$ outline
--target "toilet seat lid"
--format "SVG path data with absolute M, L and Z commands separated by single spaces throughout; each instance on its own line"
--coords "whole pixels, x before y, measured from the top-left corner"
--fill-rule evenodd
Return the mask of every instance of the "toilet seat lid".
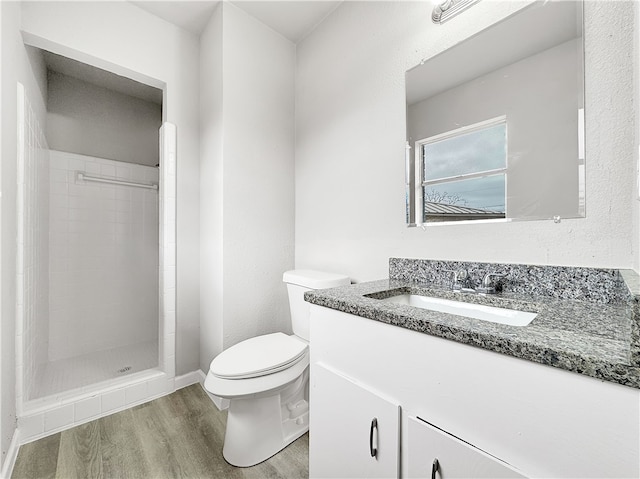
M 290 367 L 303 357 L 308 347 L 303 341 L 279 332 L 260 336 L 248 339 L 233 346 L 219 354 L 211 363 L 210 370 L 215 376 L 225 379 L 239 379 L 252 378 L 274 373 Z

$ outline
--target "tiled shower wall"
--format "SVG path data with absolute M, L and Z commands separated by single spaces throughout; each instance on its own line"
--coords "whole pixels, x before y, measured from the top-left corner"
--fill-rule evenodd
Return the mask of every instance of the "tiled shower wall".
M 161 253 L 159 261 L 160 293 L 159 367 L 135 374 L 114 379 L 107 384 L 101 383 L 92 386 L 26 402 L 18 398 L 19 413 L 18 418 L 19 442 L 23 444 L 57 432 L 147 401 L 171 392 L 177 387 L 183 387 L 200 379 L 190 374 L 175 379 L 175 282 L 176 256 L 176 126 L 166 122 L 162 127 L 160 138 L 161 175 L 159 196 L 161 200 L 160 229 L 162 233 L 159 240 Z
M 97 177 L 149 184 L 158 184 L 158 168 L 56 151 L 51 151 L 49 216 L 50 226 L 49 265 L 50 269 L 49 360 L 53 361 L 102 350 L 150 341 L 158 341 L 158 190 L 148 189 L 78 180 L 78 172 Z
M 23 86 L 18 83 L 18 144 L 17 227 L 18 235 L 17 240 L 16 325 L 17 395 L 29 397 L 33 385 L 27 378 L 33 378 L 38 367 L 47 360 L 49 279 L 48 270 L 48 245 L 49 211 L 41 206 L 49 202 L 49 153 L 44 133 L 39 120 L 26 96 Z

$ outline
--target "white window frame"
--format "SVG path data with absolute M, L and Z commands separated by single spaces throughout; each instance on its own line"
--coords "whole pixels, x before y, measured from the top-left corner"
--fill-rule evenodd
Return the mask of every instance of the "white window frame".
M 424 180 L 424 158 L 422 146 L 426 145 L 483 129 L 504 123 L 506 126 L 507 118 L 505 114 L 494 118 L 452 130 L 420 140 L 415 142 L 415 206 L 416 215 L 415 220 L 417 225 L 431 224 L 424 221 L 424 187 L 431 185 L 466 179 L 479 178 L 499 174 L 505 174 L 505 190 L 506 192 L 508 161 L 508 154 L 505 154 L 505 167 L 501 168 L 495 169 L 428 180 Z M 506 221 L 502 219 L 497 220 L 491 219 L 489 220 L 476 220 L 456 222 L 444 222 L 448 224 L 455 223 Z M 508 147 L 508 130 L 506 133 L 505 147 Z M 507 198 L 505 193 L 505 213 L 506 215 Z

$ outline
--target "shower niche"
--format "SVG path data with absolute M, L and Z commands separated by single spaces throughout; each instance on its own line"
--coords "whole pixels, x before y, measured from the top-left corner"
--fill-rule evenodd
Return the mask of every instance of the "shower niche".
M 172 343 L 175 313 L 175 263 L 175 126 L 163 123 L 163 90 L 35 47 L 26 47 L 38 89 L 29 91 L 19 85 L 19 125 L 20 137 L 18 201 L 19 256 L 18 260 L 17 329 L 18 396 L 23 414 L 29 414 L 33 406 L 111 388 L 148 373 L 174 377 L 174 366 L 166 358 L 174 356 Z

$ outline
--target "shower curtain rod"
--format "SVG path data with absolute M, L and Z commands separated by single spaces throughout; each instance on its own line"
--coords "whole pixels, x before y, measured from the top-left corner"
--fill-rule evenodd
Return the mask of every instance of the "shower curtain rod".
M 143 188 L 148 189 L 158 190 L 158 184 L 148 184 L 132 182 L 99 177 L 89 176 L 82 172 L 77 172 L 77 176 L 78 180 L 97 182 L 112 184 Z

